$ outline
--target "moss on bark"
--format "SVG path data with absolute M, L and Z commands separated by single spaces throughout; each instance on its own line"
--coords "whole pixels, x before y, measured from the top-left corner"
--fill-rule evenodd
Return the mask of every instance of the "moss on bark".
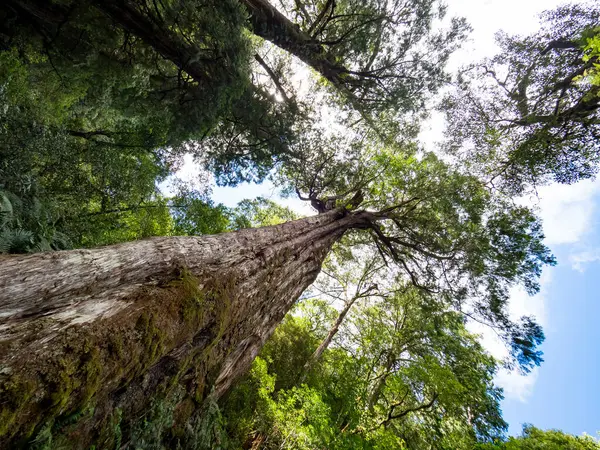
M 156 288 L 142 288 L 132 306 L 125 309 L 116 317 L 69 328 L 49 341 L 42 351 L 25 354 L 9 367 L 3 367 L 0 378 L 0 443 L 15 442 L 17 447 L 39 446 L 43 442 L 62 442 L 70 448 L 81 448 L 99 440 L 106 449 L 116 445 L 124 427 L 131 432 L 131 426 L 125 425 L 143 406 L 139 395 L 148 390 L 156 396 L 168 397 L 183 386 L 189 394 L 186 399 L 188 411 L 191 401 L 196 408 L 205 397 L 206 376 L 220 358 L 215 354 L 222 352 L 218 344 L 228 330 L 232 293 L 236 280 L 229 276 L 227 284 L 212 282 L 199 287 L 199 281 L 186 270 L 181 270 L 177 276 Z M 152 367 L 159 371 L 162 359 L 169 375 L 156 374 L 156 380 L 152 380 Z M 128 412 L 128 420 L 122 420 L 124 410 Z M 21 346 L 10 351 L 25 351 Z

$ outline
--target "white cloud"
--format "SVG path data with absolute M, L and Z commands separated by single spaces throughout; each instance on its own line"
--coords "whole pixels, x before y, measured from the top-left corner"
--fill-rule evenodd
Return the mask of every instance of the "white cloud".
M 501 360 L 508 356 L 508 351 L 506 346 L 493 329 L 486 325 L 471 321 L 467 325 L 468 330 L 472 333 L 479 335 L 480 341 L 487 351 L 496 359 Z
M 545 302 L 552 280 L 552 268 L 546 268 L 540 279 L 540 292 L 534 296 L 530 296 L 522 287 L 512 288 L 511 293 L 509 307 L 509 312 L 512 318 L 519 318 L 523 316 L 535 316 L 539 324 L 545 327 L 550 325 L 549 319 Z
M 539 202 L 534 196 L 524 200 L 524 204 L 537 205 L 543 224 L 546 244 L 550 246 L 555 245 L 578 243 L 593 226 L 592 222 L 595 209 L 595 196 L 600 190 L 600 179 L 597 180 L 585 180 L 573 185 L 552 184 L 538 189 Z
M 600 260 L 600 248 L 596 248 L 594 249 L 588 250 L 577 253 L 572 254 L 568 257 L 571 264 L 572 269 L 577 271 L 581 273 L 584 273 L 587 265 L 590 263 L 595 262 Z
M 532 394 L 539 375 L 539 370 L 536 366 L 528 375 L 522 375 L 515 371 L 508 371 L 504 369 L 500 370 L 496 376 L 495 380 L 497 385 L 503 387 L 505 398 L 510 399 L 517 400 L 521 402 L 526 403 L 528 399 Z

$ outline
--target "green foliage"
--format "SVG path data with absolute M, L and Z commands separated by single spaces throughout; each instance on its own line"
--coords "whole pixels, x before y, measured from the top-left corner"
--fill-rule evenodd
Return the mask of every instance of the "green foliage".
M 298 384 L 301 373 L 301 368 L 324 337 L 325 324 L 333 319 L 334 310 L 323 302 L 318 302 L 311 303 L 310 308 L 300 307 L 298 311 L 299 316 L 293 315 L 289 317 L 277 327 L 272 338 L 262 351 L 261 357 L 268 361 L 270 372 L 277 374 L 275 388 L 280 389 L 289 389 Z M 316 324 L 322 325 L 320 329 L 312 325 Z
M 258 198 L 250 200 L 251 199 L 242 200 L 231 213 L 232 227 L 236 229 L 258 227 L 275 225 L 286 222 L 298 219 L 299 215 L 287 207 L 282 206 L 271 200 L 259 196 Z
M 521 436 L 517 437 L 511 437 L 507 440 L 503 441 L 497 441 L 493 443 L 480 444 L 476 446 L 476 450 L 577 450 L 595 450 L 600 449 L 600 443 L 595 439 L 588 435 L 578 436 L 570 435 L 558 430 L 542 430 L 530 425 L 525 425 Z
M 0 252 L 20 252 L 103 245 L 151 236 L 178 233 L 211 233 L 225 231 L 225 219 L 211 205 L 203 211 L 199 203 L 189 202 L 190 213 L 200 222 L 200 214 L 205 214 L 204 224 L 176 223 L 169 217 L 170 203 L 161 197 L 155 187 L 175 170 L 184 152 L 195 152 L 197 156 L 208 157 L 213 165 L 239 165 L 240 177 L 260 178 L 273 166 L 272 152 L 283 152 L 266 141 L 261 150 L 242 155 L 210 144 L 198 145 L 201 140 L 217 141 L 223 136 L 225 124 L 236 123 L 236 133 L 243 129 L 246 143 L 264 139 L 266 131 L 279 139 L 293 121 L 293 112 L 278 107 L 259 85 L 253 86 L 250 79 L 250 58 L 253 44 L 244 28 L 246 17 L 236 1 L 193 0 L 150 3 L 138 11 L 185 41 L 193 43 L 205 74 L 201 80 L 192 77 L 152 46 L 148 39 L 132 34 L 88 2 L 60 2 L 44 5 L 33 15 L 28 8 L 15 8 L 10 1 L 0 7 L 3 34 L 0 38 L 0 186 L 2 193 Z
M 71 241 L 67 236 L 53 228 L 50 223 L 50 212 L 48 207 L 40 202 L 34 193 L 28 192 L 20 198 L 11 192 L 0 190 L 0 253 L 19 253 L 56 250 L 71 248 Z
M 24 42 L 19 58 L 15 51 L 0 52 L 12 71 L 3 72 L 0 119 L 2 139 L 0 146 L 0 177 L 5 195 L 11 195 L 13 229 L 22 229 L 32 233 L 31 244 L 25 249 L 22 245 L 17 251 L 47 250 L 75 245 L 98 245 L 126 239 L 122 237 L 113 240 L 100 236 L 90 236 L 103 225 L 95 221 L 95 214 L 131 207 L 154 197 L 156 180 L 166 176 L 170 163 L 161 152 L 152 150 L 152 142 L 145 146 L 137 140 L 143 137 L 135 124 L 127 122 L 130 113 L 122 111 L 118 115 L 114 102 L 122 100 L 122 92 L 114 92 L 115 99 L 102 99 L 109 104 L 101 104 L 82 94 L 78 96 L 62 85 L 61 78 L 54 73 L 47 56 L 41 50 L 34 48 L 35 38 L 32 43 Z M 112 120 L 122 117 L 127 123 L 114 125 L 120 131 L 105 131 L 82 138 L 74 116 L 79 121 L 88 116 L 101 121 L 103 113 Z M 105 89 L 98 80 L 86 80 L 89 95 L 94 88 Z M 69 65 L 64 70 L 76 77 L 82 67 Z M 109 124 L 103 123 L 89 125 L 110 128 Z M 111 81 L 100 73 L 96 74 L 107 82 Z M 119 73 L 123 77 L 128 77 L 128 73 Z M 69 84 L 70 88 L 75 89 L 75 84 Z M 81 110 L 85 104 L 89 109 Z M 118 83 L 118 76 L 112 83 Z
M 544 338 L 541 329 L 529 318 L 524 317 L 517 321 L 510 320 L 506 307 L 511 287 L 521 285 L 532 295 L 539 290 L 539 278 L 543 265 L 555 265 L 555 259 L 543 242 L 544 235 L 539 220 L 530 209 L 516 205 L 511 199 L 482 182 L 478 177 L 451 166 L 432 153 L 418 153 L 409 145 L 384 145 L 366 134 L 358 144 L 340 139 L 336 147 L 329 147 L 329 142 L 309 141 L 302 157 L 283 175 L 299 188 L 300 196 L 322 210 L 345 207 L 364 219 L 364 224 L 355 231 L 355 241 L 367 244 L 384 259 L 396 263 L 402 275 L 415 286 L 443 298 L 456 309 L 494 326 L 512 351 L 507 366 L 517 365 L 525 372 L 541 362 L 541 354 L 535 349 Z M 355 144 L 364 147 L 362 152 L 355 149 Z
M 259 85 L 247 90 L 242 96 L 230 109 L 228 113 L 210 135 L 201 143 L 189 143 L 186 148 L 202 156 L 207 166 L 215 175 L 217 182 L 222 185 L 233 185 L 243 181 L 260 182 L 276 167 L 289 156 L 291 146 L 304 130 L 304 115 L 310 112 L 298 112 L 297 106 L 276 101 L 266 86 Z M 303 104 L 303 110 L 309 108 Z
M 130 439 L 133 444 L 133 448 L 137 450 L 161 450 L 165 448 L 163 441 L 167 434 L 173 426 L 173 416 L 174 410 L 179 400 L 181 400 L 181 395 L 173 394 L 168 399 L 162 398 L 155 398 L 142 418 L 133 424 L 130 433 Z
M 141 239 L 153 236 L 166 236 L 175 234 L 175 227 L 174 220 L 170 212 L 168 199 L 158 196 L 138 206 L 118 208 L 107 211 L 95 211 L 83 213 L 77 217 L 71 217 L 65 220 L 61 224 L 78 246 L 93 247 Z
M 425 103 L 438 88 L 448 81 L 445 65 L 449 57 L 462 42 L 470 28 L 462 18 L 452 18 L 446 28 L 433 24 L 441 24 L 447 12 L 444 3 L 434 0 L 385 1 L 379 0 L 342 0 L 334 1 L 309 0 L 300 2 L 280 1 L 281 5 L 293 19 L 307 41 L 297 43 L 291 51 L 318 71 L 323 78 L 323 83 L 333 87 L 336 103 L 357 112 L 371 127 L 382 130 L 381 121 L 405 120 L 408 112 L 422 114 Z M 295 38 L 275 33 L 274 41 Z
M 224 412 L 230 434 L 240 444 L 260 443 L 265 448 L 395 449 L 400 448 L 471 449 L 477 437 L 489 439 L 498 435 L 506 426 L 500 417 L 499 402 L 502 393 L 491 384 L 496 365 L 464 327 L 464 321 L 459 314 L 443 312 L 439 306 L 423 300 L 418 292 L 409 290 L 357 308 L 338 336 L 304 384 L 298 385 L 298 378 L 306 360 L 326 333 L 328 326 L 319 313 L 324 307 L 322 302 L 304 302 L 294 315 L 287 316 L 256 360 L 246 380 L 238 385 L 226 400 Z
M 589 68 L 584 75 L 588 77 L 591 84 L 596 86 L 600 85 L 600 63 L 598 62 L 600 57 L 600 27 L 592 31 L 592 36 L 585 38 L 584 55 L 582 59 L 584 63 L 591 63 L 592 67 Z
M 321 393 L 304 385 L 298 387 L 294 386 L 287 390 L 278 391 L 276 401 L 273 397 L 275 393 L 275 377 L 268 374 L 266 361 L 259 357 L 254 362 L 248 381 L 233 393 L 228 403 L 235 401 L 242 405 L 249 405 L 252 409 L 245 407 L 237 411 L 229 410 L 228 425 L 233 431 L 232 435 L 238 438 L 241 446 L 245 441 L 254 442 L 263 442 L 264 448 L 309 449 L 326 445 L 329 449 L 334 438 L 333 434 L 334 430 L 329 423 L 331 410 L 321 397 Z
M 212 200 L 189 193 L 172 198 L 171 211 L 174 221 L 174 235 L 191 235 L 214 234 L 246 228 L 274 225 L 299 218 L 296 214 L 288 208 L 280 205 L 273 201 L 260 197 L 252 200 L 248 199 L 241 201 L 235 208 L 228 208 L 221 204 L 215 205 Z
M 228 230 L 230 225 L 230 213 L 228 208 L 221 204 L 213 205 L 212 201 L 189 197 L 173 200 L 177 208 L 173 209 L 173 213 L 175 224 L 174 230 L 176 235 L 192 235 L 215 234 L 224 232 Z
M 66 15 L 60 27 L 55 27 L 51 17 L 40 15 L 37 19 L 23 13 L 19 22 L 10 23 L 11 50 L 4 54 L 13 59 L 6 74 L 12 78 L 12 85 L 7 90 L 16 104 L 35 106 L 43 124 L 59 126 L 76 131 L 76 136 L 123 145 L 139 144 L 153 148 L 166 145 L 178 145 L 189 138 L 201 136 L 208 131 L 232 100 L 239 96 L 247 84 L 250 45 L 242 29 L 244 15 L 234 1 L 163 2 L 157 14 L 165 28 L 176 26 L 179 33 L 194 42 L 199 52 L 198 58 L 204 61 L 207 74 L 204 84 L 191 79 L 170 61 L 163 58 L 145 42 L 114 26 L 107 17 L 88 3 L 57 6 L 53 12 Z M 43 42 L 45 32 L 53 37 L 51 43 Z M 211 8 L 212 14 L 201 13 L 204 8 Z M 74 9 L 67 14 L 64 6 L 70 6 Z M 39 79 L 32 90 L 27 88 Z

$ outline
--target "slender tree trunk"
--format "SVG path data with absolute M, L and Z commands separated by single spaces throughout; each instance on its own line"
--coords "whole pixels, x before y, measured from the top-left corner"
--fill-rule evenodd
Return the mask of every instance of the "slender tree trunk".
M 307 376 L 319 360 L 324 352 L 328 347 L 339 330 L 339 328 L 353 305 L 359 297 L 356 296 L 346 303 L 344 307 L 340 312 L 333 325 L 328 332 L 328 334 L 304 365 L 300 381 L 300 383 L 304 382 Z
M 391 368 L 395 360 L 389 355 L 388 355 L 386 364 L 381 374 L 377 380 L 371 391 L 367 404 L 368 404 L 369 410 L 373 411 L 376 402 L 380 399 L 381 391 L 385 384 L 390 373 Z
M 45 427 L 67 435 L 67 440 L 73 448 L 85 448 L 94 442 L 98 449 L 114 447 L 115 413 L 122 418 L 121 430 L 126 434 L 129 419 L 139 417 L 157 395 L 166 396 L 175 387 L 185 387 L 186 402 L 193 404 L 188 417 L 204 403 L 218 399 L 249 366 L 263 344 L 301 293 L 313 282 L 331 245 L 349 229 L 363 227 L 368 214 L 335 210 L 327 213 L 275 226 L 210 236 L 158 238 L 89 250 L 77 250 L 21 256 L 4 256 L 0 261 L 0 448 L 13 448 L 25 445 Z

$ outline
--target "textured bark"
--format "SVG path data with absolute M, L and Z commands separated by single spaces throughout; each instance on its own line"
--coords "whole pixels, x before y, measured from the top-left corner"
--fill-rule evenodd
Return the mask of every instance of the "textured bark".
M 246 6 L 250 14 L 249 20 L 254 33 L 259 36 L 297 57 L 317 71 L 336 86 L 341 86 L 340 74 L 349 72 L 344 67 L 336 64 L 328 59 L 324 47 L 313 39 L 309 34 L 300 30 L 298 26 L 280 12 L 266 0 L 240 0 L 242 4 Z
M 368 213 L 351 213 L 335 210 L 324 214 L 276 226 L 211 236 L 158 238 L 89 250 L 77 250 L 0 258 L 0 447 L 11 448 L 28 443 L 42 428 L 94 406 L 94 412 L 69 428 L 69 441 L 76 449 L 96 442 L 99 447 L 108 446 L 104 430 L 112 425 L 114 409 L 120 408 L 123 418 L 138 417 L 156 392 L 164 392 L 174 384 L 183 386 L 198 408 L 210 395 L 211 401 L 220 398 L 237 378 L 245 372 L 263 344 L 300 294 L 313 282 L 331 245 L 349 229 L 364 226 Z

